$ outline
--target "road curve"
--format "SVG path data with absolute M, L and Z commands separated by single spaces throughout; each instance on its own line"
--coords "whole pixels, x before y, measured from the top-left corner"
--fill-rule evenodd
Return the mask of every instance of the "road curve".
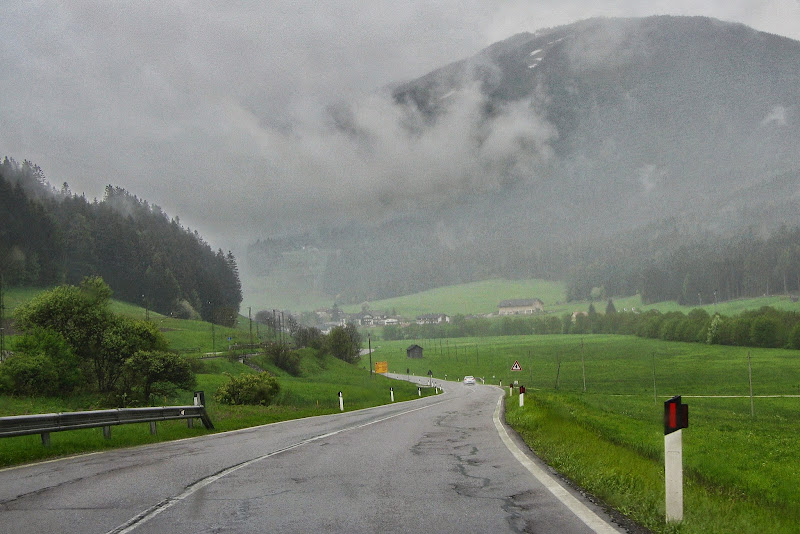
M 561 533 L 622 532 L 603 512 L 549 475 L 549 470 L 529 455 L 498 419 L 503 391 L 495 387 L 444 383 L 444 394 L 360 411 L 304 419 L 178 441 L 91 454 L 0 471 L 0 522 L 3 532 L 18 534 L 38 532 L 82 533 L 325 532 L 424 532 Z

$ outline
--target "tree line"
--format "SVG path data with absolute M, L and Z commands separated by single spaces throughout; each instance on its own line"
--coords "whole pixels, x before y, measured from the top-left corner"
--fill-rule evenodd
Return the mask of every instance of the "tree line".
M 697 308 L 686 314 L 679 312 L 660 313 L 657 309 L 641 313 L 628 311 L 618 312 L 609 299 L 605 313 L 597 313 L 592 304 L 584 314 L 544 315 L 529 317 L 506 317 L 494 320 L 483 318 L 466 318 L 462 315 L 454 316 L 450 324 L 432 325 L 386 326 L 383 331 L 383 338 L 387 340 L 402 340 L 522 335 L 575 334 L 608 334 L 631 335 L 664 340 L 753 347 L 800 349 L 800 313 L 765 307 L 736 315 L 710 314 L 705 310 Z
M 568 300 L 588 300 L 599 288 L 607 295 L 629 295 L 640 294 L 644 303 L 675 301 L 682 305 L 696 306 L 742 298 L 791 293 L 800 291 L 800 228 L 789 228 L 785 226 L 766 236 L 752 229 L 734 236 L 724 237 L 717 236 L 691 237 L 667 231 L 649 244 L 634 241 L 611 243 L 586 251 L 580 261 L 571 270 L 568 281 Z
M 197 232 L 183 227 L 177 217 L 170 219 L 159 207 L 131 194 L 123 188 L 107 185 L 102 200 L 89 201 L 82 195 L 73 194 L 65 182 L 59 190 L 50 185 L 40 168 L 27 160 L 20 164 L 7 156 L 0 165 L 0 272 L 8 286 L 50 286 L 60 284 L 78 284 L 87 276 L 101 276 L 113 290 L 116 298 L 168 315 L 184 318 L 198 318 L 229 326 L 234 324 L 243 298 L 236 259 L 231 252 L 214 251 Z

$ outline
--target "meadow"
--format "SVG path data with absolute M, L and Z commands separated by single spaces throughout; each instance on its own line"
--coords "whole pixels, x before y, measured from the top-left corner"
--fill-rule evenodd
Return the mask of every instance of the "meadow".
M 503 300 L 537 298 L 543 301 L 545 313 L 559 316 L 577 311 L 587 311 L 591 303 L 587 301 L 566 302 L 566 286 L 561 282 L 534 279 L 516 280 L 493 279 L 483 281 L 439 288 L 406 296 L 369 302 L 369 308 L 374 311 L 384 311 L 411 319 L 423 314 L 435 313 L 473 315 L 496 313 L 498 303 Z M 800 311 L 800 303 L 785 295 L 776 295 L 722 302 L 704 302 L 702 306 L 683 306 L 673 301 L 643 304 L 639 295 L 621 297 L 617 296 L 611 297 L 618 311 L 634 309 L 644 311 L 655 309 L 665 313 L 678 310 L 685 314 L 696 308 L 702 308 L 710 314 L 717 313 L 731 315 L 768 306 L 783 310 Z M 595 309 L 600 313 L 604 312 L 608 299 L 594 301 Z M 361 311 L 361 305 L 342 306 L 343 312 L 354 313 Z
M 566 289 L 562 283 L 535 279 L 523 280 L 511 280 L 493 279 L 483 281 L 438 288 L 406 296 L 381 300 L 369 303 L 372 310 L 385 310 L 409 318 L 414 318 L 418 315 L 433 313 L 442 313 L 450 315 L 461 314 L 485 314 L 496 312 L 498 303 L 502 300 L 526 298 L 538 298 L 544 302 L 546 306 L 554 306 L 566 299 Z M 357 305 L 341 307 L 344 312 L 353 313 L 361 311 L 361 307 Z
M 425 349 L 422 361 L 405 358 L 406 342 L 379 342 L 372 359 L 388 361 L 389 371 L 425 374 L 430 370 L 436 378 L 459 379 L 464 373 L 482 377 L 489 383 L 508 385 L 512 380 L 527 387 L 525 408 L 519 408 L 516 395 L 506 403 L 506 421 L 520 433 L 532 449 L 558 471 L 611 506 L 655 532 L 716 533 L 795 533 L 800 523 L 800 461 L 797 444 L 800 431 L 800 352 L 776 349 L 752 349 L 669 342 L 632 337 L 630 336 L 528 336 L 455 340 L 416 340 Z M 678 394 L 689 407 L 689 427 L 684 431 L 685 521 L 681 524 L 665 524 L 664 479 L 663 401 Z M 514 361 L 518 361 L 522 371 L 510 371 Z M 754 397 L 750 398 L 750 368 Z

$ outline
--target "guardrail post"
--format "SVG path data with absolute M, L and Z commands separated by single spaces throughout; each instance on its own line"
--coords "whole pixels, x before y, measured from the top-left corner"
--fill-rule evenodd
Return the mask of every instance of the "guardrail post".
M 151 435 L 157 435 L 157 426 L 155 421 L 151 421 L 150 424 L 150 431 Z
M 111 439 L 111 427 L 109 426 L 104 426 L 102 427 L 103 433 L 103 437 L 107 440 Z
M 193 428 L 193 418 L 188 418 L 187 421 L 187 427 L 189 428 Z
M 42 445 L 46 447 L 50 447 L 50 433 L 48 432 L 43 432 L 42 434 L 41 432 L 41 437 Z

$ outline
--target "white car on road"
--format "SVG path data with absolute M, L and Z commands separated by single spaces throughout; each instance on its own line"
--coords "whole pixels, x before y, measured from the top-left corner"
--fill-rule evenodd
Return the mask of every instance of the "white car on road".
M 475 378 L 472 376 L 465 376 L 463 379 L 463 384 L 468 385 L 475 385 L 476 383 Z

